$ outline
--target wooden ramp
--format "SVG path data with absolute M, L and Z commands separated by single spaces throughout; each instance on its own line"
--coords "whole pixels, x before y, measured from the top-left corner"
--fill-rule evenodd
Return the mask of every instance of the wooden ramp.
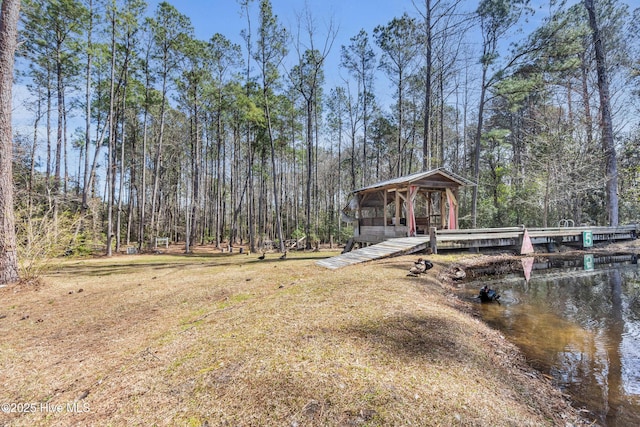
M 423 236 L 419 237 L 410 237 L 390 239 L 377 244 L 325 259 L 316 262 L 316 264 L 330 269 L 337 269 L 346 266 L 378 259 L 409 254 L 421 251 L 428 247 L 430 240 L 429 236 Z

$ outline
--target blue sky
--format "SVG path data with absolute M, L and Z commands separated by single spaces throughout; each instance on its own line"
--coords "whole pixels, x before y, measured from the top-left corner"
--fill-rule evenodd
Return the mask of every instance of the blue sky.
M 296 25 L 296 14 L 300 14 L 304 9 L 306 3 L 313 15 L 318 21 L 319 31 L 323 26 L 323 21 L 329 21 L 332 16 L 336 24 L 340 26 L 340 33 L 339 38 L 347 41 L 362 28 L 371 32 L 376 25 L 385 24 L 395 16 L 399 16 L 406 11 L 413 15 L 415 10 L 411 0 L 309 0 L 305 1 L 297 0 L 272 0 L 273 12 L 278 16 L 280 23 L 293 30 Z M 237 42 L 241 41 L 239 34 L 241 30 L 246 28 L 246 18 L 241 15 L 241 8 L 236 0 L 167 0 L 180 12 L 190 17 L 196 31 L 196 37 L 203 39 L 208 39 L 216 32 L 220 33 Z M 152 14 L 160 0 L 156 0 L 149 0 L 149 9 Z M 254 0 L 252 7 L 255 12 L 258 0 Z M 251 25 L 257 25 L 255 18 Z
M 272 0 L 272 8 L 280 23 L 293 33 L 297 31 L 297 17 L 304 11 L 305 3 L 316 21 L 317 31 L 317 42 L 324 42 L 327 33 L 326 29 L 332 19 L 334 26 L 339 30 L 327 61 L 325 70 L 326 80 L 329 87 L 341 84 L 341 79 L 337 72 L 340 59 L 340 46 L 349 44 L 349 40 L 363 28 L 369 33 L 372 45 L 374 44 L 372 36 L 374 27 L 386 24 L 392 19 L 407 12 L 412 16 L 416 16 L 416 9 L 411 0 L 306 0 Z M 168 0 L 177 10 L 191 19 L 197 38 L 207 41 L 214 33 L 220 33 L 237 44 L 244 44 L 239 32 L 247 28 L 247 19 L 241 13 L 241 8 L 236 0 Z M 256 16 L 258 0 L 253 1 L 252 30 L 254 34 L 258 24 Z M 160 0 L 149 0 L 149 13 L 153 14 Z M 415 0 L 417 5 L 424 0 Z M 387 90 L 383 86 L 377 90 Z
M 399 17 L 406 12 L 411 16 L 419 18 L 417 7 L 424 10 L 424 0 L 272 0 L 272 8 L 280 23 L 294 34 L 297 28 L 297 16 L 303 13 L 306 5 L 316 21 L 317 31 L 316 42 L 323 42 L 327 33 L 326 29 L 331 19 L 338 32 L 337 36 L 326 62 L 325 70 L 326 86 L 331 87 L 343 84 L 340 73 L 345 74 L 339 69 L 341 45 L 349 45 L 350 39 L 362 29 L 366 30 L 374 47 L 373 30 L 376 26 L 386 24 L 395 17 Z M 214 33 L 220 33 L 235 43 L 244 45 L 239 32 L 247 28 L 247 21 L 237 0 L 166 0 L 180 12 L 191 19 L 197 38 L 207 41 Z M 532 0 L 532 6 L 536 11 L 536 15 L 530 18 L 530 23 L 536 27 L 549 8 L 549 1 Z M 378 72 L 375 90 L 379 97 L 390 98 L 394 89 L 384 82 L 383 74 Z M 254 34 L 258 24 L 257 13 L 259 0 L 254 0 L 252 6 L 252 30 Z M 463 2 L 463 7 L 472 12 L 477 6 L 480 0 L 472 0 Z M 148 10 L 149 14 L 153 14 L 161 0 L 148 0 L 149 5 Z M 640 0 L 626 0 L 632 5 Z M 294 63 L 286 63 L 285 67 L 292 67 Z M 569 0 L 570 4 L 580 0 Z

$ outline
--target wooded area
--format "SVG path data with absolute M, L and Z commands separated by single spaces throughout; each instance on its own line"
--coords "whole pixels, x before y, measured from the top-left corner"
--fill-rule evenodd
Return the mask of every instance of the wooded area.
M 158 235 L 185 243 L 187 253 L 193 245 L 213 244 L 219 247 L 243 243 L 258 252 L 269 241 L 283 252 L 285 239 L 307 237 L 306 243 L 342 241 L 352 233 L 339 217 L 351 191 L 374 182 L 441 166 L 478 184 L 460 193 L 460 227 L 555 226 L 564 219 L 574 224 L 612 225 L 638 221 L 640 209 L 640 125 L 637 120 L 640 97 L 640 45 L 637 38 L 640 11 L 619 0 L 585 0 L 569 6 L 556 1 L 539 9 L 550 12 L 515 45 L 511 36 L 534 12 L 527 0 L 481 0 L 472 10 L 463 0 L 415 1 L 415 10 L 352 36 L 348 45 L 335 45 L 337 25 L 319 26 L 310 11 L 299 14 L 298 27 L 285 29 L 269 1 L 240 0 L 237 7 L 246 21 L 242 45 L 233 44 L 226 35 L 216 33 L 208 40 L 196 39 L 190 20 L 167 1 L 150 11 L 143 0 L 23 0 L 16 83 L 27 88 L 32 132 L 20 131 L 14 137 L 14 179 L 18 243 L 22 257 L 83 253 L 106 247 L 107 255 L 131 245 L 148 250 Z M 325 86 L 326 64 L 328 53 L 340 49 L 342 86 Z M 382 79 L 392 83 L 395 95 L 389 103 L 375 92 Z

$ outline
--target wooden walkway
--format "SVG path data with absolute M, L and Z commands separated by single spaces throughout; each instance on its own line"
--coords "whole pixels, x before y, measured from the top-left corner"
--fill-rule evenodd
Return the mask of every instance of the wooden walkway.
M 429 247 L 430 241 L 429 235 L 419 237 L 410 237 L 390 239 L 380 243 L 339 255 L 316 262 L 316 264 L 330 269 L 336 269 L 350 265 L 383 258 L 413 253 L 421 251 Z
M 534 228 L 514 227 L 479 229 L 447 230 L 438 230 L 432 229 L 432 234 L 415 237 L 394 238 L 360 249 L 318 261 L 318 265 L 331 269 L 337 269 L 342 267 L 372 260 L 418 252 L 429 248 L 433 254 L 437 254 L 439 250 L 473 250 L 477 251 L 482 248 L 503 248 L 520 252 L 526 230 L 532 245 L 546 245 L 548 250 L 553 251 L 552 247 L 564 245 L 587 249 L 595 243 L 606 242 L 610 243 L 620 240 L 632 240 L 640 237 L 640 224 L 614 227 L 571 227 L 549 228 Z
M 589 248 L 595 243 L 606 242 L 610 243 L 620 240 L 629 240 L 636 239 L 640 232 L 640 224 L 611 227 L 595 226 L 540 228 L 508 227 L 504 228 L 446 230 L 432 230 L 431 249 L 434 254 L 443 249 L 471 249 L 509 247 L 513 249 L 519 250 L 526 230 L 533 245 L 563 245 L 576 246 L 580 248 Z M 588 242 L 584 240 L 588 235 Z

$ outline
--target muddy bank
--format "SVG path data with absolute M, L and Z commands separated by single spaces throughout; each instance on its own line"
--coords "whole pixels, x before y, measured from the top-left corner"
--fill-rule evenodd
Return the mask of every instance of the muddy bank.
M 547 408 L 553 425 L 566 427 L 575 426 L 595 426 L 599 425 L 588 411 L 577 408 L 569 395 L 565 394 L 554 384 L 552 378 L 535 369 L 516 345 L 512 343 L 499 331 L 482 322 L 479 311 L 479 304 L 464 300 L 457 295 L 461 281 L 457 274 L 459 266 L 465 266 L 472 276 L 478 273 L 473 273 L 474 266 L 480 271 L 489 269 L 494 262 L 498 266 L 492 270 L 496 275 L 517 270 L 520 261 L 509 255 L 502 256 L 492 255 L 459 260 L 454 267 L 443 268 L 438 277 L 443 291 L 450 299 L 450 304 L 463 313 L 481 321 L 489 331 L 483 338 L 494 350 L 496 355 L 494 360 L 504 372 L 505 381 L 524 381 L 525 395 L 535 395 L 539 405 Z

